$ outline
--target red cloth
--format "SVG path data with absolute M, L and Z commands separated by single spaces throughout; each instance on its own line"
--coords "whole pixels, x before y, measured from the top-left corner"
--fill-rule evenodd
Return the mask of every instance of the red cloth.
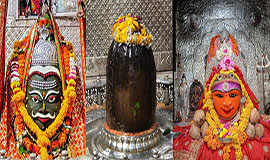
M 83 83 L 84 93 L 84 97 L 86 100 L 85 94 L 86 96 L 86 16 L 83 16 L 85 17 L 79 18 L 80 26 L 80 37 L 81 49 L 81 53 L 82 69 Z M 78 5 L 80 5 L 80 4 L 84 7 L 83 9 L 84 15 L 86 15 L 86 10 L 85 8 L 86 4 L 86 0 L 78 0 Z
M 176 125 L 173 129 L 174 132 L 179 132 L 182 134 L 173 140 L 173 148 L 174 158 L 175 160 L 179 159 L 183 160 L 187 159 L 210 160 L 222 160 L 223 152 L 222 148 L 220 148 L 216 150 L 215 151 L 210 148 L 208 148 L 207 144 L 204 142 L 202 138 L 199 140 L 194 140 L 189 136 L 189 132 L 190 126 L 186 126 L 182 127 Z M 246 155 L 249 160 L 260 160 L 264 159 L 266 160 L 270 159 L 270 122 L 266 121 L 260 120 L 260 122 L 264 127 L 264 137 L 260 139 L 260 138 L 256 137 L 251 139 L 252 138 L 248 138 L 242 146 L 242 149 L 243 157 L 244 159 Z M 235 150 L 232 146 L 231 148 L 230 157 L 231 160 L 235 160 Z
M 0 95 L 3 95 L 4 82 L 5 68 L 5 43 L 6 25 L 6 20 L 8 4 L 8 0 L 0 0 L 0 57 L 1 61 L 0 62 Z M 3 101 L 4 96 L 1 96 L 0 99 L 0 112 L 1 114 Z

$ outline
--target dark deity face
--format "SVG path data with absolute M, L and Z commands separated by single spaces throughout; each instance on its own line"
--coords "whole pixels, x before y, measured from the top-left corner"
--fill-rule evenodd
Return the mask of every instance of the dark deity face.
M 201 97 L 202 91 L 200 87 L 199 86 L 195 86 L 193 90 L 193 94 L 190 96 L 192 96 L 191 99 L 191 108 L 189 108 L 193 111 L 194 111 L 198 108 Z
M 201 96 L 203 92 L 203 87 L 201 83 L 197 80 L 194 80 L 190 88 L 189 96 L 190 104 L 190 110 L 193 111 L 197 110 L 198 106 L 199 108 L 199 103 L 201 99 Z
M 27 109 L 28 113 L 30 116 L 39 127 L 43 131 L 51 125 L 59 113 L 59 112 L 61 108 L 62 98 L 61 99 L 62 93 L 62 89 L 60 81 L 59 76 L 53 72 L 48 72 L 47 74 L 43 74 L 39 72 L 39 73 L 31 75 L 30 78 L 27 83 L 26 104 Z

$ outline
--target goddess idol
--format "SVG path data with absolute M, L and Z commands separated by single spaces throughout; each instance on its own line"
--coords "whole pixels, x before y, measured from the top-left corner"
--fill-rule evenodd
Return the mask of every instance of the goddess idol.
M 85 154 L 85 144 L 86 140 L 85 133 L 85 111 L 83 98 L 83 92 L 77 65 L 75 64 L 76 59 L 72 44 L 64 40 L 64 38 L 60 33 L 56 21 L 48 9 L 43 16 L 38 18 L 34 24 L 28 36 L 22 40 L 14 42 L 14 50 L 7 67 L 4 106 L 1 114 L 0 133 L 0 149 L 6 150 L 6 156 L 16 159 L 27 159 L 31 153 L 35 153 L 39 157 L 44 160 L 56 158 L 63 150 L 67 150 L 69 157 L 77 157 Z
M 200 108 L 196 111 L 191 124 L 183 127 L 178 126 L 174 127 L 174 132 L 180 132 L 180 135 L 174 139 L 173 146 L 175 159 L 217 159 L 215 160 L 224 159 L 235 159 L 239 160 L 246 159 L 270 159 L 269 149 L 270 145 L 269 132 L 270 128 L 270 124 L 261 117 L 258 111 L 259 106 L 258 101 L 246 82 L 245 82 L 243 73 L 239 67 L 235 63 L 237 59 L 239 60 L 239 53 L 236 41 L 232 35 L 228 33 L 227 35 L 218 35 L 212 38 L 209 49 L 208 60 L 208 66 L 214 66 L 204 88 L 204 92 L 201 99 Z M 217 67 L 213 64 L 219 61 Z

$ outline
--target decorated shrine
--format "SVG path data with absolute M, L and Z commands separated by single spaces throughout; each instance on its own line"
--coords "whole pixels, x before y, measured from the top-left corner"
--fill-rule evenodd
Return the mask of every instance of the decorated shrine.
M 268 41 L 269 35 L 267 27 L 269 23 L 267 10 L 268 6 L 262 4 L 262 1 L 207 1 L 177 2 L 175 11 L 176 29 L 176 54 L 175 91 L 175 98 L 174 135 L 173 145 L 174 159 L 269 159 L 269 121 L 268 102 L 269 98 L 268 89 L 269 62 Z M 203 85 L 203 89 L 197 88 L 197 92 L 193 92 L 195 83 L 199 83 Z M 195 103 L 195 98 L 198 93 L 201 94 L 199 103 Z M 185 97 L 190 97 L 187 103 Z M 186 79 L 181 79 L 184 74 Z
M 234 63 L 233 59 L 237 59 L 239 55 L 237 44 L 234 38 L 230 33 L 226 37 L 218 35 L 212 38 L 209 49 L 208 62 L 210 63 L 214 57 L 215 58 L 220 61 L 218 65 L 213 67 L 212 71 L 205 85 L 203 95 L 201 101 L 200 108 L 195 112 L 191 126 L 183 127 L 176 126 L 173 131 L 183 133 L 174 140 L 174 149 L 177 151 L 175 157 L 182 159 L 188 159 L 190 155 L 189 151 L 192 152 L 189 147 L 193 147 L 195 144 L 197 149 L 193 155 L 198 159 L 210 159 L 214 158 L 223 159 L 242 159 L 248 155 L 254 159 L 260 159 L 267 156 L 267 154 L 254 154 L 252 150 L 246 150 L 245 148 L 252 146 L 258 148 L 268 147 L 267 143 L 268 130 L 263 129 L 268 128 L 268 124 L 260 118 L 258 110 L 259 107 L 257 99 L 245 81 L 241 69 Z M 195 138 L 195 142 L 191 140 Z
M 47 2 L 40 3 L 40 11 L 30 31 L 27 36 L 14 42 L 14 48 L 9 61 L 7 65 L 3 101 L 3 107 L 1 111 L 0 129 L 1 135 L 0 140 L 1 158 L 4 150 L 4 156 L 13 159 L 26 159 L 35 158 L 45 160 L 50 159 L 80 157 L 86 155 L 86 139 L 85 134 L 86 126 L 85 122 L 86 118 L 85 111 L 84 91 L 78 67 L 76 63 L 76 56 L 74 52 L 72 43 L 65 40 L 61 33 L 54 17 Z

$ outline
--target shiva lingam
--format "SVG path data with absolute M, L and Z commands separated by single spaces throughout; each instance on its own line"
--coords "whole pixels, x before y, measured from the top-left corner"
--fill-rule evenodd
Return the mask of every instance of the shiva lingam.
M 113 37 L 114 39 L 109 50 L 107 63 L 106 86 L 106 119 L 103 125 L 101 122 L 102 127 L 98 137 L 92 143 L 93 153 L 96 160 L 99 156 L 107 158 L 142 159 L 148 158 L 151 156 L 156 158 L 160 157 L 158 148 L 162 146 L 161 142 L 163 142 L 159 123 L 155 117 L 156 109 L 156 71 L 154 58 L 152 50 L 149 45 L 152 40 L 152 36 L 151 35 L 140 22 L 140 17 L 136 17 L 129 15 L 121 17 L 119 17 L 115 22 L 113 26 Z

